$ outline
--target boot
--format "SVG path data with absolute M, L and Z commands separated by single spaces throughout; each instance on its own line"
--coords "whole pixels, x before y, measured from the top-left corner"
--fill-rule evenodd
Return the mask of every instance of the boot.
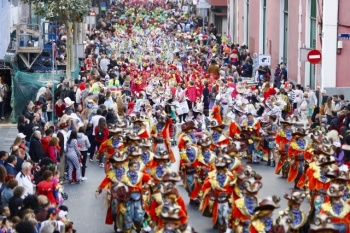
M 182 121 L 183 114 L 182 114 L 178 116 L 179 118 L 179 122 L 181 125 Z
M 183 114 L 183 122 L 186 123 L 186 120 L 187 114 Z
M 273 162 L 272 160 L 271 167 L 275 167 L 276 165 L 274 160 Z
M 252 155 L 247 154 L 246 159 L 246 163 L 248 163 L 248 164 L 253 162 L 252 159 Z
M 265 166 L 271 166 L 271 162 L 270 159 L 269 159 L 266 164 Z

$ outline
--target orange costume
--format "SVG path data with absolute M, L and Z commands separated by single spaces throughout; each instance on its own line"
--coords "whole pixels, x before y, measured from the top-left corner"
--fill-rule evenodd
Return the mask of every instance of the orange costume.
M 337 229 L 341 230 L 340 232 L 350 233 L 350 205 L 346 202 L 341 199 L 337 200 L 338 198 L 343 196 L 345 193 L 345 184 L 333 183 L 333 181 L 330 185 L 329 189 L 327 191 L 328 196 L 330 196 L 330 201 L 322 204 L 321 209 L 321 213 L 325 213 L 327 215 L 332 218 L 332 222 Z
M 215 153 L 209 150 L 209 146 L 205 149 L 200 151 L 199 155 L 198 156 L 193 164 L 193 166 L 196 170 L 196 178 L 194 188 L 190 196 L 191 199 L 195 199 L 198 198 L 200 192 L 203 184 L 209 173 L 215 169 L 215 164 L 214 164 L 216 157 Z
M 182 133 L 179 135 L 178 142 L 177 144 L 180 151 L 184 149 L 185 149 L 185 141 L 188 141 L 192 143 L 192 145 L 196 145 L 197 141 L 197 140 L 193 132 L 193 131 L 195 128 L 195 124 L 193 121 L 190 121 L 183 123 L 181 126 Z
M 306 147 L 306 141 L 303 139 L 298 138 L 300 139 L 295 139 L 290 145 L 289 149 L 288 150 L 288 156 L 292 161 L 292 163 L 294 163 L 290 168 L 287 181 L 290 182 L 296 181 L 296 185 L 299 180 L 304 178 L 302 177 L 306 175 L 305 174 L 303 170 L 304 169 L 303 164 L 304 166 L 304 155 Z
M 229 126 L 228 136 L 232 138 L 235 138 L 235 135 L 240 135 L 241 133 L 241 128 L 240 126 L 236 121 L 232 120 Z
M 212 110 L 212 115 L 215 120 L 220 124 L 222 124 L 222 119 L 221 114 L 220 105 L 215 105 Z
M 163 117 L 163 122 L 159 121 L 152 127 L 151 134 L 155 139 L 154 145 L 153 148 L 153 152 L 156 153 L 158 148 L 164 148 L 168 151 L 170 160 L 172 163 L 175 162 L 175 158 L 171 148 L 170 145 L 170 141 L 169 128 L 172 123 L 172 119 L 170 118 L 171 117 L 167 118 L 163 115 L 159 117 Z
M 227 221 L 228 215 L 227 213 L 226 216 L 220 216 L 218 211 L 219 205 L 223 204 L 228 203 L 233 191 L 233 187 L 236 180 L 235 176 L 230 172 L 226 169 L 224 169 L 224 173 L 220 173 L 216 170 L 210 172 L 201 189 L 203 193 L 203 199 L 200 206 L 200 210 L 202 211 L 204 216 L 212 216 L 212 221 L 214 226 L 218 221 L 218 217 L 222 217 Z M 220 230 L 224 230 L 228 226 L 228 222 L 227 224 L 222 226 L 218 226 Z

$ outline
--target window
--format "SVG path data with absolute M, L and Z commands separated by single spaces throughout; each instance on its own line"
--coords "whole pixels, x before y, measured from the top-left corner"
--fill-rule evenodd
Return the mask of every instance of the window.
M 266 4 L 267 0 L 263 0 L 263 33 L 262 37 L 263 35 L 262 41 L 263 39 L 262 43 L 263 42 L 262 46 L 263 50 L 262 50 L 264 55 L 265 53 L 266 55 Z
M 310 15 L 310 42 L 309 47 L 312 48 L 316 48 L 316 41 L 317 19 L 316 21 L 317 13 L 317 0 L 311 0 Z M 310 63 L 310 87 L 314 89 L 315 87 L 315 79 L 316 67 L 315 65 Z
M 284 15 L 283 22 L 283 41 L 283 62 L 287 64 L 288 52 L 288 12 L 289 2 L 288 0 L 284 0 L 284 4 L 283 15 Z

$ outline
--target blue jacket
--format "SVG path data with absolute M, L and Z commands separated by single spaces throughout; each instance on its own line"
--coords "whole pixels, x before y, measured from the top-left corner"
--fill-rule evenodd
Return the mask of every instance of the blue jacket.
M 18 172 L 15 167 L 9 164 L 6 164 L 5 167 L 8 175 L 11 175 L 16 176 Z

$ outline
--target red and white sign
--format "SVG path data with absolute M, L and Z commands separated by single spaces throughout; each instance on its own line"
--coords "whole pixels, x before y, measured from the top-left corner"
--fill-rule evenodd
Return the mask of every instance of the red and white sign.
M 322 59 L 322 55 L 320 51 L 316 50 L 312 50 L 308 53 L 307 57 L 308 61 L 312 64 L 316 64 L 320 63 Z

